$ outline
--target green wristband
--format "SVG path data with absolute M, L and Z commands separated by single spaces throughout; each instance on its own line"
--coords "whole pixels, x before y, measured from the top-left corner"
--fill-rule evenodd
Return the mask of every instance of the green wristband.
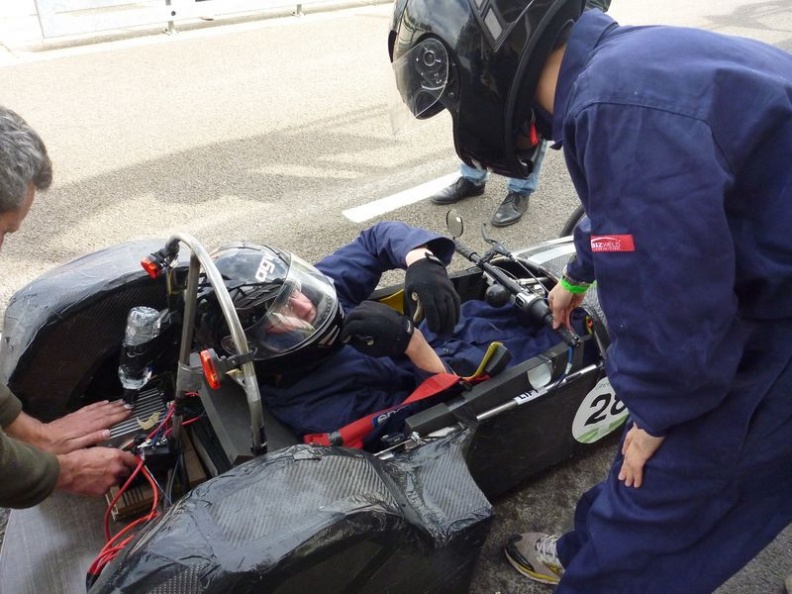
M 585 293 L 588 289 L 590 285 L 573 285 L 563 278 L 559 282 L 564 289 L 573 294 L 581 294 Z

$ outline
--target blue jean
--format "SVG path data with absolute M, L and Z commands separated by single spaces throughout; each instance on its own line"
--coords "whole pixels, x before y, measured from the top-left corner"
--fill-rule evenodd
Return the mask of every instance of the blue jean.
M 542 146 L 537 156 L 532 174 L 526 179 L 513 178 L 509 178 L 507 191 L 510 193 L 525 194 L 532 194 L 536 189 L 541 168 L 547 148 L 547 143 L 543 141 Z M 460 168 L 460 175 L 466 179 L 478 184 L 486 182 L 489 176 L 489 171 L 478 169 L 470 166 L 462 162 Z

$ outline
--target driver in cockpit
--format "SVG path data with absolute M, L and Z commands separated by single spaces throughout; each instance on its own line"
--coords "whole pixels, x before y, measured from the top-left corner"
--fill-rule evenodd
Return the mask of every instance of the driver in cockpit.
M 492 341 L 502 342 L 511 354 L 511 364 L 526 360 L 558 343 L 558 338 L 549 328 L 539 328 L 523 318 L 515 307 L 497 308 L 475 299 L 462 304 L 446 271 L 455 250 L 452 239 L 398 222 L 385 222 L 366 229 L 354 240 L 312 266 L 295 255 L 272 247 L 241 242 L 221 247 L 211 254 L 226 282 L 254 358 L 262 399 L 271 412 L 299 435 L 330 432 L 367 415 L 401 403 L 427 376 L 448 371 L 466 376 L 475 372 Z M 235 354 L 235 345 L 210 293 L 200 298 L 199 340 L 223 354 Z M 405 294 L 413 298 L 406 299 L 407 315 L 369 298 L 385 271 L 405 268 Z M 424 320 L 419 325 L 413 322 L 419 303 Z

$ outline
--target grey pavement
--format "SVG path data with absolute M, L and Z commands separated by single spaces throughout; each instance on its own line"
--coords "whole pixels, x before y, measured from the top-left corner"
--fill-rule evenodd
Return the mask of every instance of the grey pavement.
M 423 200 L 366 221 L 351 221 L 343 211 L 422 185 L 457 170 L 448 117 L 438 117 L 410 136 L 392 138 L 386 98 L 391 79 L 385 43 L 391 6 L 362 3 L 344 9 L 273 18 L 217 19 L 168 35 L 156 30 L 53 41 L 42 40 L 31 2 L 0 4 L 0 102 L 20 112 L 44 136 L 56 167 L 54 188 L 38 198 L 22 230 L 6 240 L 0 260 L 0 311 L 15 290 L 51 267 L 101 247 L 143 236 L 166 237 L 177 229 L 189 232 L 213 248 L 224 241 L 246 239 L 278 245 L 314 260 L 352 238 L 361 229 L 378 220 L 395 219 L 442 231 L 445 211 Z M 569 527 L 577 495 L 604 477 L 614 446 L 609 444 L 531 479 L 496 502 L 497 517 L 478 564 L 471 592 L 478 594 L 548 594 L 550 587 L 528 583 L 504 562 L 500 549 L 508 534 L 530 528 L 558 531 Z M 615 0 L 611 13 L 624 24 L 666 23 L 692 26 L 758 38 L 792 51 L 792 6 L 789 0 L 763 1 Z M 513 249 L 555 236 L 577 201 L 559 152 L 549 153 L 526 219 L 495 234 Z M 719 590 L 718 594 L 775 594 L 783 591 L 786 574 L 792 567 L 792 536 L 789 529 L 753 562 Z M 475 249 L 484 247 L 475 228 L 488 219 L 505 194 L 505 180 L 493 178 L 484 196 L 458 204 L 470 228 L 463 239 Z

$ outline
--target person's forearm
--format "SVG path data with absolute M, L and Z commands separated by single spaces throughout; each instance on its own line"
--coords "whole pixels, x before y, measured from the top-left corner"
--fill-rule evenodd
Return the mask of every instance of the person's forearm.
M 23 508 L 36 505 L 52 493 L 58 480 L 60 471 L 58 459 L 54 455 L 41 451 L 30 445 L 10 437 L 0 431 L 0 475 L 4 476 L 0 484 L 0 507 Z
M 427 254 L 433 255 L 432 251 L 424 245 L 409 251 L 405 258 L 406 265 L 409 267 L 413 263 L 418 260 L 425 257 L 426 253 Z
M 22 404 L 5 384 L 0 384 L 0 425 L 4 429 L 18 417 L 22 410 Z
M 405 353 L 416 367 L 425 371 L 432 373 L 446 373 L 447 369 L 442 361 L 426 340 L 420 330 L 416 327 Z
M 9 436 L 13 438 L 35 446 L 41 449 L 46 449 L 43 447 L 44 435 L 44 424 L 23 412 L 21 412 L 14 421 L 9 424 L 5 429 L 5 433 Z

